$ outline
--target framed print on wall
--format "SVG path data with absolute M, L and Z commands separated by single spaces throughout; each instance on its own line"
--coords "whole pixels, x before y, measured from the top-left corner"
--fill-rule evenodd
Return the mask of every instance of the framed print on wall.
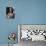
M 7 18 L 14 19 L 15 17 L 15 9 L 12 7 L 6 7 L 6 14 Z

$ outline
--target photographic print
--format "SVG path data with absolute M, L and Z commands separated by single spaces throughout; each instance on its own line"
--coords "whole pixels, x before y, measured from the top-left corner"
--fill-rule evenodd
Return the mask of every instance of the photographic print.
M 7 18 L 14 19 L 15 17 L 15 9 L 12 7 L 6 7 L 6 14 Z

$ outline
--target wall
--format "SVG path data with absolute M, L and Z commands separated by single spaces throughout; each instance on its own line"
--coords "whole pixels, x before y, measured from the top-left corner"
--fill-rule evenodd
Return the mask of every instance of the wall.
M 9 4 L 8 2 L 10 1 L 6 0 L 0 0 L 0 44 L 5 44 L 6 42 L 6 45 L 9 41 L 8 38 L 8 34 L 11 32 L 16 32 L 16 36 L 17 34 L 17 28 L 16 30 L 17 26 L 17 18 L 16 20 L 17 16 L 15 19 L 7 19 L 6 16 L 6 7 L 10 5 Z M 14 8 L 15 6 L 15 11 L 16 9 L 16 0 L 12 1 L 14 0 L 10 0 L 13 2 L 11 3 Z M 17 38 L 15 42 L 17 43 Z
M 16 12 L 19 18 L 19 22 L 18 20 L 19 24 L 46 24 L 46 0 L 16 0 Z
M 5 15 L 6 11 L 6 6 L 8 6 L 8 0 L 0 0 L 0 44 L 3 43 L 8 43 L 8 41 L 7 37 L 10 31 L 11 32 L 16 32 L 16 35 L 18 31 L 17 30 L 17 24 L 46 24 L 46 0 L 12 0 L 13 2 L 12 3 L 15 8 L 16 6 L 15 10 L 16 8 L 15 12 L 16 11 L 15 19 L 10 19 L 10 20 L 6 18 L 6 13 Z M 17 40 L 16 41 L 17 43 Z

